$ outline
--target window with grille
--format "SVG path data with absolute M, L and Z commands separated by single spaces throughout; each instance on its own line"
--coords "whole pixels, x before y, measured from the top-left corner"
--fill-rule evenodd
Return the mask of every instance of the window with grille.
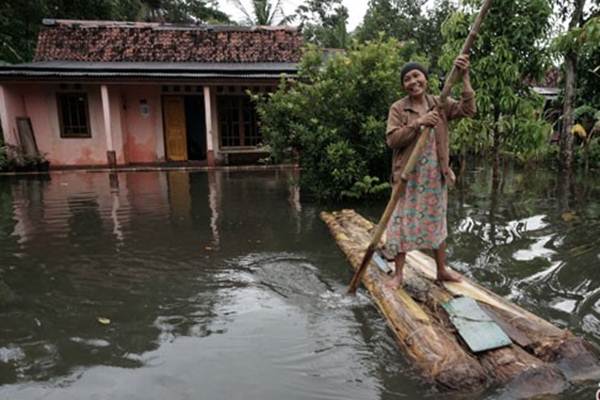
M 61 137 L 66 138 L 87 138 L 91 137 L 87 97 L 87 93 L 78 92 L 76 93 L 58 93 L 57 97 L 59 117 L 61 133 Z
M 221 138 L 221 147 L 256 146 L 260 144 L 262 139 L 258 127 L 258 120 L 256 110 L 249 97 L 244 95 L 225 95 L 217 97 Z

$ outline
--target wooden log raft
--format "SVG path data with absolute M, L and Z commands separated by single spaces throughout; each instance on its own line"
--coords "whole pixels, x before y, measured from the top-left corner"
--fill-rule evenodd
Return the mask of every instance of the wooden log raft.
M 463 392 L 477 391 L 493 385 L 503 385 L 510 398 L 525 398 L 546 394 L 560 393 L 569 383 L 587 380 L 600 380 L 600 362 L 597 353 L 589 343 L 527 311 L 463 277 L 463 281 L 458 283 L 444 283 L 442 287 L 434 282 L 436 272 L 434 260 L 419 251 L 409 252 L 405 263 L 403 287 L 395 290 L 386 288 L 383 283 L 389 278 L 373 265 L 367 269 L 362 281 L 388 323 L 404 353 L 417 366 L 426 380 L 433 382 L 439 389 Z M 476 300 L 480 305 L 498 324 L 513 341 L 511 346 L 473 354 L 458 336 L 441 305 L 456 296 L 467 296 Z M 370 232 L 376 227 L 351 209 L 339 212 L 321 212 L 321 218 L 328 226 L 337 243 L 354 269 L 358 268 L 371 238 Z

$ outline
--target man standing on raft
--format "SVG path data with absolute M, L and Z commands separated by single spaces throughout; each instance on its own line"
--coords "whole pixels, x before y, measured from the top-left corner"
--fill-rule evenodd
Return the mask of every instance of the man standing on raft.
M 408 95 L 392 104 L 389 113 L 386 134 L 386 143 L 393 151 L 392 165 L 393 183 L 398 184 L 404 167 L 407 163 L 420 134 L 429 135 L 427 144 L 413 171 L 408 178 L 404 195 L 400 198 L 388 224 L 386 250 L 394 256 L 396 272 L 386 285 L 395 288 L 402 284 L 402 274 L 405 261 L 406 252 L 418 249 L 432 249 L 436 259 L 438 281 L 460 281 L 460 276 L 445 267 L 445 255 L 447 231 L 447 186 L 454 184 L 455 176 L 449 166 L 448 121 L 465 117 L 472 117 L 476 111 L 474 92 L 471 86 L 469 75 L 469 60 L 467 55 L 459 55 L 455 61 L 455 65 L 462 74 L 463 88 L 460 102 L 448 98 L 445 110 L 437 109 L 439 98 L 427 93 L 428 77 L 426 69 L 420 64 L 413 62 L 405 64 L 401 71 L 401 82 Z

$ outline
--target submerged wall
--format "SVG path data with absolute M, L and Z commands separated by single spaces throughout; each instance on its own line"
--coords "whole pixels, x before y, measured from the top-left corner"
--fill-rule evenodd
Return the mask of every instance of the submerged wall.
M 0 121 L 1 121 L 4 138 L 7 144 L 18 145 L 16 118 L 26 116 L 25 106 L 22 95 L 19 90 L 10 85 L 4 84 L 0 86 Z
M 100 84 L 82 84 L 75 90 L 69 90 L 70 84 L 66 88 L 56 83 L 16 83 L 2 85 L 0 92 L 0 116 L 7 143 L 19 145 L 16 122 L 16 117 L 29 117 L 39 151 L 46 156 L 52 166 L 105 166 L 107 162 L 107 154 L 108 146 L 103 114 Z M 160 85 L 108 85 L 110 124 L 113 150 L 115 151 L 117 164 L 158 162 L 165 160 L 161 106 Z M 81 91 L 87 94 L 89 121 L 91 137 L 81 138 L 71 138 L 61 137 L 61 130 L 57 96 L 61 92 Z
M 130 163 L 144 163 L 164 161 L 165 155 L 163 133 L 163 124 L 161 108 L 161 98 L 160 85 L 127 85 L 118 87 L 122 101 L 123 131 L 124 151 L 125 159 Z
M 12 144 L 19 144 L 16 134 L 16 116 L 22 116 L 30 118 L 35 139 L 40 153 L 45 155 L 52 165 L 106 165 L 106 138 L 103 123 L 100 90 L 98 85 L 82 85 L 82 89 L 87 95 L 90 128 L 91 138 L 61 138 L 57 99 L 57 95 L 61 90 L 58 84 L 47 83 L 37 84 L 25 83 L 6 85 L 11 96 L 4 96 L 9 99 L 7 110 L 8 125 L 12 131 L 14 125 L 14 138 L 8 142 Z M 17 107 L 14 100 L 16 92 L 22 100 L 23 106 Z M 120 130 L 120 126 L 115 126 L 116 130 Z

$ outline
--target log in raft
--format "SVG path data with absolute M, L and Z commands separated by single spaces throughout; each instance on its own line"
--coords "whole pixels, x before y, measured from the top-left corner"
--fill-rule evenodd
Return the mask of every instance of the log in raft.
M 362 281 L 386 320 L 402 350 L 427 380 L 432 382 L 441 390 L 461 392 L 473 392 L 497 385 L 504 386 L 505 394 L 512 398 L 527 398 L 545 394 L 557 394 L 570 385 L 586 381 L 600 381 L 600 363 L 597 350 L 588 342 L 566 330 L 561 329 L 463 277 L 463 282 L 435 284 L 435 261 L 421 252 L 414 251 L 407 254 L 403 287 L 395 290 L 386 288 L 384 284 L 388 277 L 372 264 L 364 275 Z M 467 296 L 475 300 L 512 340 L 512 345 L 475 354 L 460 339 L 441 305 L 458 296 Z M 358 268 L 371 238 L 371 232 L 376 226 L 352 210 L 343 210 L 339 212 L 321 212 L 321 218 L 328 226 L 337 243 L 354 269 Z

